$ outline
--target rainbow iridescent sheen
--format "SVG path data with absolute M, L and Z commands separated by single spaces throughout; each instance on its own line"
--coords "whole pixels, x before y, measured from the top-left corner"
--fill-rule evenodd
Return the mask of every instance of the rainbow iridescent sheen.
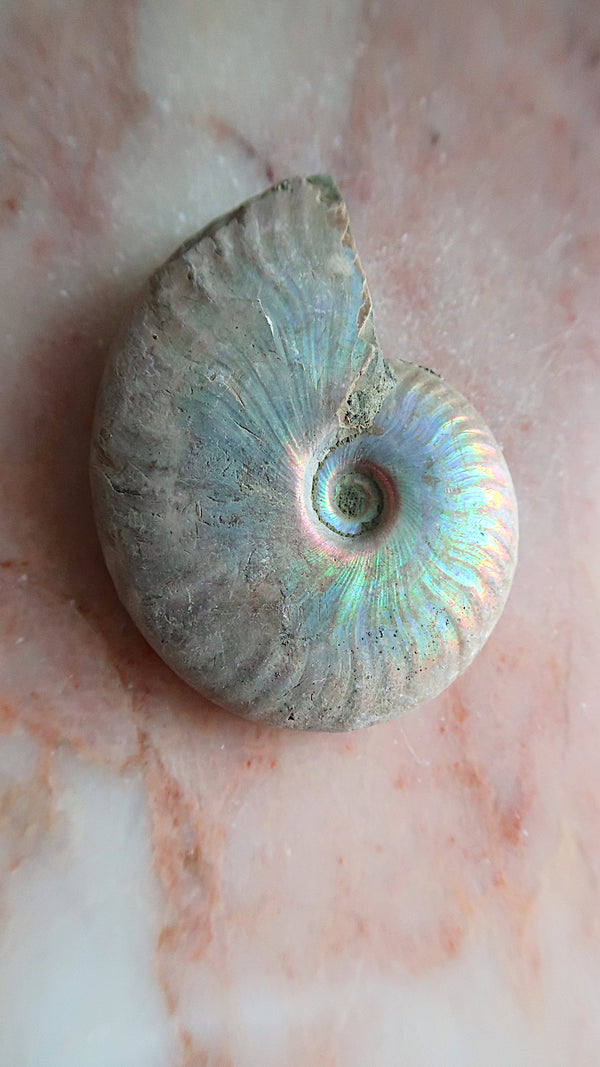
M 92 458 L 92 479 L 98 523 L 107 562 L 123 602 L 152 645 L 185 680 L 217 702 L 246 717 L 295 728 L 348 729 L 393 716 L 438 694 L 467 666 L 488 637 L 505 603 L 516 561 L 517 513 L 512 483 L 500 449 L 474 409 L 436 374 L 407 362 L 385 363 L 378 348 L 368 291 L 350 234 L 345 206 L 330 178 L 292 179 L 251 200 L 184 245 L 155 276 L 111 358 L 98 402 Z

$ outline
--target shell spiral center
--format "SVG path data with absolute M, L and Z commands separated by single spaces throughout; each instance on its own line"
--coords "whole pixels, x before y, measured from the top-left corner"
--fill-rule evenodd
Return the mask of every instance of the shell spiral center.
M 364 456 L 357 455 L 356 442 L 331 448 L 318 465 L 312 478 L 311 497 L 312 509 L 318 521 L 330 530 L 345 538 L 356 538 L 376 530 L 386 523 L 392 509 L 393 502 L 397 494 L 393 492 L 390 474 Z

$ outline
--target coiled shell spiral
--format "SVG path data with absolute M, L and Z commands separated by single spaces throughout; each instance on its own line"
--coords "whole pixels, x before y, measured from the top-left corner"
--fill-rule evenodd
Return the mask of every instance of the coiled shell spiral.
M 370 297 L 350 232 L 346 207 L 330 178 L 293 178 L 252 199 L 187 242 L 152 276 L 110 355 L 98 400 L 92 443 L 91 478 L 97 523 L 106 561 L 121 600 L 151 645 L 184 680 L 214 701 L 247 718 L 293 728 L 330 730 L 353 729 L 396 715 L 437 695 L 466 668 L 491 632 L 507 597 L 516 561 L 517 515 L 513 486 L 500 449 L 476 411 L 436 374 L 408 362 L 384 362 L 376 339 Z

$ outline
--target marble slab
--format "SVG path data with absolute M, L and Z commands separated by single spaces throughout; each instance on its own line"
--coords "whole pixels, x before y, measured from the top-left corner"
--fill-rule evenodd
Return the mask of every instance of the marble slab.
M 0 16 L 0 1062 L 8 1067 L 430 1067 L 590 1067 L 600 1061 L 600 924 L 599 534 L 600 272 L 600 9 L 584 0 L 411 4 L 389 0 L 174 0 L 3 0 Z M 87 472 L 91 414 L 107 346 L 145 277 L 191 232 L 287 174 L 330 172 L 344 194 L 374 301 L 382 350 L 439 371 L 475 404 L 504 448 L 520 500 L 521 558 L 509 604 L 489 643 L 467 673 L 438 699 L 406 717 L 353 734 L 301 735 L 246 723 L 210 706 L 175 678 L 143 641 L 120 606 L 103 563 L 92 519 Z

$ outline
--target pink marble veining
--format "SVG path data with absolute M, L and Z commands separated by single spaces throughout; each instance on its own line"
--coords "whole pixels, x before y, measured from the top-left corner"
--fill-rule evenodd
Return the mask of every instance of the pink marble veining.
M 240 2 L 174 4 L 14 1 L 0 12 L 0 356 L 0 725 L 0 1064 L 265 1067 L 507 1064 L 586 1067 L 600 1062 L 600 1029 L 595 1002 L 600 975 L 600 757 L 598 647 L 600 232 L 600 16 L 592 3 L 446 4 Z M 374 301 L 382 349 L 433 367 L 473 400 L 505 448 L 520 499 L 521 562 L 508 607 L 488 645 L 464 678 L 431 705 L 401 720 L 348 736 L 290 735 L 250 725 L 202 704 L 148 649 L 118 604 L 96 545 L 87 484 L 87 451 L 93 402 L 107 344 L 139 283 L 181 239 L 215 215 L 288 173 L 331 171 L 345 194 Z

